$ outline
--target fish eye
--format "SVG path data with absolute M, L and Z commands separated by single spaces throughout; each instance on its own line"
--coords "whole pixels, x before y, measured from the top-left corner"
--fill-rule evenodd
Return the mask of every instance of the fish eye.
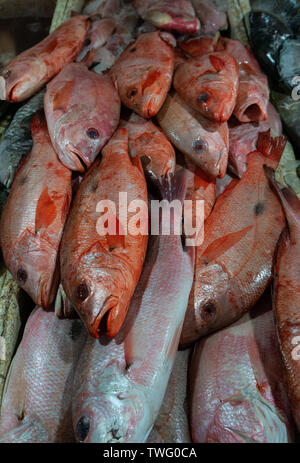
M 79 284 L 79 285 L 76 289 L 76 295 L 79 300 L 83 302 L 85 300 L 86 300 L 90 293 L 90 290 L 88 286 L 85 282 L 83 282 Z
M 89 432 L 90 428 L 90 420 L 88 417 L 84 416 L 82 416 L 77 423 L 76 428 L 76 433 L 80 441 L 83 442 L 86 438 Z
M 89 128 L 86 133 L 87 133 L 87 136 L 92 139 L 98 139 L 99 137 L 99 133 L 97 129 L 93 128 Z
M 22 268 L 17 271 L 17 279 L 20 284 L 25 284 L 27 280 L 27 272 L 23 269 Z
M 89 39 L 85 39 L 83 43 L 83 46 L 87 46 L 91 44 L 91 40 Z
M 2 76 L 6 79 L 10 76 L 12 71 L 10 70 L 4 70 L 2 75 L 4 75 Z
M 192 146 L 195 152 L 202 153 L 206 148 L 206 143 L 200 138 L 193 142 Z

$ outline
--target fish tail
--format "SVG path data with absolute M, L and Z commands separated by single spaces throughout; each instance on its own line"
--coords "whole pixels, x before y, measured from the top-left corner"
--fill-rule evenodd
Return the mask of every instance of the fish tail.
M 162 199 L 170 202 L 174 200 L 179 200 L 182 205 L 185 198 L 187 186 L 187 177 L 185 168 L 181 168 L 174 174 L 171 173 L 167 176 L 162 176 L 160 181 L 154 181 L 161 195 Z
M 286 218 L 288 224 L 290 229 L 293 224 L 297 222 L 299 227 L 300 221 L 300 201 L 297 196 L 292 189 L 288 188 L 281 189 L 278 182 L 275 179 L 275 171 L 271 168 L 265 165 L 264 164 L 264 168 L 266 175 L 277 194 L 281 202 Z
M 271 129 L 267 130 L 267 131 L 259 133 L 257 145 L 257 150 L 264 155 L 271 158 L 275 161 L 279 161 L 284 150 L 287 142 L 287 138 L 283 136 L 279 136 L 272 139 L 271 133 Z

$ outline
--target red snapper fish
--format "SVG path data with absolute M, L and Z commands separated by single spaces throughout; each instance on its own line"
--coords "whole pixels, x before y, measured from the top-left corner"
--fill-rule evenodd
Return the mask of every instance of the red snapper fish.
M 70 63 L 48 84 L 44 100 L 45 111 L 49 132 L 53 146 L 63 164 L 70 169 L 82 172 L 91 165 L 102 148 L 111 137 L 118 125 L 120 116 L 120 100 L 116 86 L 111 77 L 107 75 L 100 75 L 87 69 L 83 63 Z
M 244 315 L 240 320 L 226 328 L 205 338 L 196 344 L 192 357 L 189 375 L 189 399 L 190 421 L 193 442 L 202 443 L 284 443 L 293 442 L 293 427 L 290 409 L 285 388 L 282 382 L 283 372 L 273 314 L 271 310 L 271 302 L 264 297 L 251 313 Z
M 240 318 L 246 311 L 250 310 L 271 282 L 273 258 L 279 236 L 284 226 L 284 215 L 279 200 L 270 187 L 263 169 L 264 163 L 276 169 L 287 140 L 282 137 L 271 139 L 269 132 L 259 135 L 257 151 L 248 155 L 248 168 L 241 180 L 233 179 L 222 194 L 218 198 L 212 212 L 205 223 L 203 243 L 196 248 L 196 256 L 194 280 L 180 342 L 184 345 L 189 344 L 210 332 L 218 330 Z
M 15 102 L 19 102 L 28 98 L 34 94 L 39 90 L 66 65 L 74 60 L 80 50 L 90 23 L 88 16 L 79 15 L 71 18 L 60 26 L 41 42 L 17 56 L 4 68 L 0 77 L 0 99 Z
M 52 146 L 44 116 L 38 112 L 31 124 L 31 129 L 33 141 L 33 148 L 19 168 L 15 177 L 1 217 L 0 232 L 1 248 L 6 265 L 19 285 L 29 294 L 36 304 L 48 307 L 52 302 L 55 296 L 59 278 L 58 265 L 58 250 L 72 195 L 71 184 L 71 171 L 61 164 Z
M 238 93 L 239 82 L 238 77 L 238 67 L 235 59 L 229 53 L 219 52 L 216 52 L 190 58 L 184 63 L 178 66 L 175 71 L 173 84 L 175 89 L 184 101 L 198 111 L 205 117 L 216 122 L 226 122 L 232 114 L 235 106 Z
M 156 27 L 162 29 L 174 31 L 185 34 L 194 34 L 200 30 L 200 23 L 198 18 L 196 18 L 194 10 L 190 0 L 134 0 L 134 6 L 136 7 L 139 14 L 144 20 L 152 24 Z
M 54 313 L 45 311 L 40 307 L 36 307 L 27 321 L 23 337 L 12 362 L 6 384 L 1 408 L 0 429 L 0 442 L 28 443 L 75 442 L 72 426 L 72 386 L 77 362 L 87 334 L 81 320 L 59 320 Z
M 147 198 L 147 186 L 139 157 L 130 159 L 128 152 L 128 131 L 120 127 L 102 151 L 102 159 L 97 159 L 82 181 L 76 195 L 67 221 L 61 245 L 61 277 L 63 288 L 69 300 L 85 324 L 91 336 L 97 338 L 104 332 L 111 338 L 117 335 L 124 321 L 134 291 L 140 276 L 146 252 L 148 237 L 148 227 L 143 232 L 143 224 L 148 217 Z M 136 215 L 135 210 L 127 211 L 127 217 L 121 220 L 119 192 L 127 194 L 127 203 L 137 200 L 147 207 L 136 220 L 140 221 L 141 231 L 138 235 L 130 231 L 130 224 Z M 111 201 L 117 209 L 111 213 L 115 230 L 108 229 L 106 234 L 99 229 L 100 211 L 96 211 L 101 200 Z
M 157 121 L 167 137 L 176 148 L 184 154 L 206 174 L 209 178 L 223 177 L 226 173 L 228 158 L 228 150 L 229 146 L 228 129 L 227 123 L 220 124 L 209 120 L 203 116 L 197 111 L 190 107 L 181 99 L 177 93 L 167 94 L 166 101 L 157 115 Z
M 139 36 L 135 43 L 129 45 L 112 67 L 111 72 L 116 80 L 118 85 L 119 92 L 122 103 L 145 118 L 151 118 L 157 114 L 164 102 L 171 86 L 174 67 L 174 49 L 176 42 L 173 36 L 167 32 L 159 31 L 146 33 Z
M 259 65 L 254 56 L 250 48 L 243 45 L 237 40 L 221 37 L 217 43 L 216 50 L 222 51 L 231 55 L 236 59 L 239 69 L 239 85 L 238 94 L 234 110 L 234 114 L 240 122 L 263 121 L 267 119 L 267 108 L 269 100 L 269 89 L 267 77 L 262 72 Z
M 274 280 L 273 303 L 279 339 L 281 354 L 284 366 L 287 388 L 290 404 L 296 425 L 300 431 L 300 309 L 300 289 L 299 285 L 300 279 L 300 270 L 299 266 L 300 258 L 300 201 L 292 190 L 283 188 L 282 191 L 274 178 L 274 172 L 266 166 L 267 175 L 279 197 L 285 213 L 287 224 L 279 240 L 274 269 Z
M 215 52 L 216 38 L 207 36 L 201 36 L 197 37 L 190 38 L 186 40 L 178 41 L 178 46 L 187 54 L 192 57 L 200 56 Z
M 216 179 L 211 179 L 206 176 L 201 170 L 201 169 L 187 159 L 186 158 L 187 170 L 187 190 L 185 199 L 193 201 L 193 223 L 195 224 L 196 216 L 195 218 L 196 210 L 196 201 L 200 200 L 204 201 L 204 219 L 206 220 L 210 214 L 212 210 L 215 203 L 216 197 Z

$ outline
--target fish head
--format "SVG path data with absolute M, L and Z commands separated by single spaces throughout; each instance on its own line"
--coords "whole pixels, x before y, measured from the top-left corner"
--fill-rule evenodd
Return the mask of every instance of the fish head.
M 0 99 L 12 102 L 20 102 L 25 100 L 42 87 L 43 83 L 42 79 L 46 70 L 45 65 L 42 61 L 32 57 L 28 57 L 25 59 L 20 59 L 16 62 L 12 61 L 9 65 L 5 67 L 0 78 Z
M 112 126 L 113 122 L 106 117 L 91 111 L 85 107 L 75 107 L 60 119 L 59 127 L 55 138 L 58 155 L 61 161 L 64 165 L 72 170 L 83 172 L 91 165 L 102 148 L 111 136 L 113 132 Z
M 130 374 L 121 361 L 112 361 L 105 364 L 103 371 L 97 371 L 97 375 L 89 376 L 88 394 L 84 393 L 84 398 L 78 396 L 78 401 L 76 396 L 73 405 L 73 421 L 75 437 L 79 442 L 88 443 L 116 443 L 143 442 L 151 430 L 151 414 L 148 403 L 143 394 L 134 387 L 129 378 Z

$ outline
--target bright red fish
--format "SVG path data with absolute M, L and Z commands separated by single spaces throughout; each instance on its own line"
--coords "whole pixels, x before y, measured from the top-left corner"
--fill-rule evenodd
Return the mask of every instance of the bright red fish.
M 34 94 L 40 89 L 67 64 L 73 61 L 80 50 L 84 40 L 86 32 L 90 24 L 88 16 L 79 16 L 73 17 L 64 23 L 41 42 L 17 56 L 4 68 L 0 77 L 0 99 L 15 102 L 19 102 L 28 98 Z
M 44 116 L 37 114 L 32 121 L 31 128 L 33 140 L 33 147 L 21 166 L 16 175 L 1 217 L 0 234 L 2 252 L 6 265 L 19 285 L 29 294 L 36 304 L 48 307 L 54 299 L 59 281 L 58 262 L 57 256 L 64 225 L 68 212 L 72 194 L 71 187 L 71 171 L 61 164 L 52 146 Z

